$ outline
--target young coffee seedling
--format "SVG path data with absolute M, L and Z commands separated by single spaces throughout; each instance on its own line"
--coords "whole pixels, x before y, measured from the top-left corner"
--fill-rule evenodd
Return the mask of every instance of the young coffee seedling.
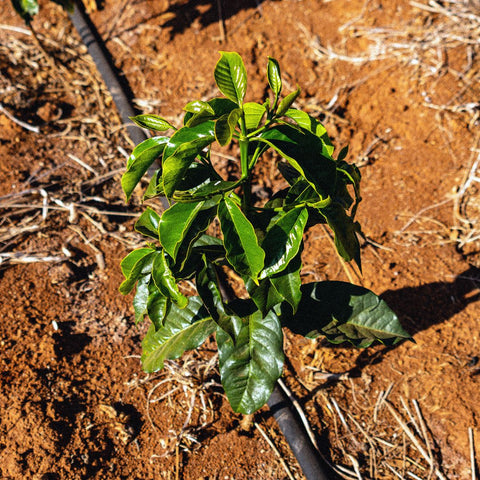
M 152 322 L 143 343 L 142 367 L 149 372 L 161 369 L 165 360 L 177 358 L 186 350 L 197 348 L 214 332 L 218 347 L 221 381 L 234 411 L 251 414 L 265 404 L 282 372 L 284 358 L 282 326 L 311 338 L 322 335 L 334 343 L 348 341 L 359 347 L 366 347 L 376 340 L 391 344 L 409 337 L 385 302 L 367 289 L 344 282 L 330 281 L 301 284 L 303 237 L 305 229 L 317 223 L 326 223 L 334 234 L 335 247 L 343 259 L 360 264 L 359 225 L 354 219 L 360 197 L 360 174 L 358 169 L 345 161 L 346 147 L 334 158 L 334 148 L 323 126 L 318 120 L 291 106 L 300 93 L 299 89 L 281 98 L 282 83 L 278 61 L 269 57 L 267 68 L 268 82 L 273 94 L 263 103 L 244 102 L 247 85 L 246 71 L 241 57 L 235 52 L 222 52 L 214 73 L 217 86 L 224 97 L 186 103 L 183 125 L 178 129 L 157 115 L 140 115 L 132 119 L 140 127 L 157 131 L 174 131 L 171 136 L 155 136 L 138 145 L 128 160 L 122 186 L 128 200 L 139 181 L 157 161 L 160 166 L 152 176 L 144 197 L 165 196 L 170 205 L 161 215 L 148 206 L 134 225 L 136 230 L 150 239 L 145 247 L 133 251 L 120 263 L 125 279 L 119 289 L 125 295 L 137 285 L 133 305 L 137 323 L 147 315 Z M 267 202 L 259 203 L 252 194 L 252 184 L 262 181 L 254 176 L 255 167 L 267 150 L 276 151 L 278 169 L 290 186 L 277 191 Z M 214 167 L 210 149 L 215 142 L 222 146 L 238 143 L 240 173 L 236 180 L 225 180 Z M 219 276 L 228 267 L 242 278 L 250 298 L 227 301 Z M 178 284 L 184 279 L 194 279 L 198 295 L 186 297 Z M 220 235 L 212 237 L 210 225 L 217 218 L 219 222 Z

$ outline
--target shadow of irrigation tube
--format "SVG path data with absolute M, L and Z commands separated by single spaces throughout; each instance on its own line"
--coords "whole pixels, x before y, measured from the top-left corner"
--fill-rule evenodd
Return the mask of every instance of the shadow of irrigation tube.
M 132 94 L 125 82 L 120 81 L 120 74 L 113 65 L 110 55 L 80 1 L 77 1 L 74 12 L 70 16 L 72 22 L 82 39 L 95 63 L 98 70 L 111 94 L 122 120 L 126 124 L 128 135 L 135 144 L 142 143 L 147 137 L 144 131 L 130 123 L 129 117 L 134 116 L 135 112 L 129 100 Z M 291 402 L 277 383 L 268 402 L 269 407 L 293 453 L 297 459 L 307 480 L 331 480 L 337 477 L 322 459 L 310 440 L 303 426 L 294 413 Z M 163 206 L 168 207 L 167 201 Z

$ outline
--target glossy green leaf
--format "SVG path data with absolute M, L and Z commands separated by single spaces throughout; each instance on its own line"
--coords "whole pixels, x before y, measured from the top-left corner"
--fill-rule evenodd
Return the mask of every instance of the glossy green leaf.
M 276 381 L 281 376 L 284 358 L 283 351 L 283 336 L 280 321 L 272 310 L 265 318 L 258 310 L 254 313 L 241 319 L 240 328 L 236 325 L 231 331 L 236 331 L 233 338 L 222 328 L 218 327 L 216 336 L 219 353 L 219 364 L 221 380 L 229 401 L 234 411 L 249 414 L 254 412 L 263 406 L 270 396 Z
M 277 60 L 271 57 L 268 58 L 267 72 L 267 76 L 270 87 L 274 93 L 277 98 L 281 92 L 282 88 L 282 82 L 281 78 L 280 67 Z
M 226 97 L 240 106 L 242 103 L 245 96 L 247 85 L 247 76 L 245 67 L 242 59 L 238 53 L 234 52 L 220 52 L 221 56 L 215 68 L 214 74 L 215 80 L 219 89 Z
M 249 277 L 245 281 L 246 290 L 258 309 L 265 315 L 272 309 L 283 302 L 286 298 L 279 294 L 275 287 L 271 284 L 270 278 L 266 278 L 260 281 L 258 285 L 253 282 Z
M 39 5 L 37 0 L 12 0 L 12 4 L 14 8 L 26 23 L 30 23 L 34 16 L 38 13 L 39 9 Z
M 319 211 L 326 219 L 328 224 L 334 233 L 334 240 L 335 246 L 338 252 L 347 263 L 353 259 L 361 269 L 360 247 L 357 235 L 360 226 L 349 217 L 342 206 L 337 203 L 331 203 L 328 207 L 320 209 Z
M 325 281 L 302 285 L 302 299 L 296 314 L 292 315 L 282 311 L 282 323 L 296 333 L 312 338 L 323 335 L 332 343 L 341 343 L 347 341 L 358 347 L 367 347 L 377 340 L 385 344 L 395 344 L 404 339 L 411 339 L 410 335 L 403 329 L 397 317 L 384 301 L 368 289 L 348 283 L 335 281 Z
M 295 208 L 280 216 L 269 228 L 261 245 L 262 248 L 265 252 L 265 266 L 259 278 L 262 279 L 280 272 L 286 268 L 289 263 L 297 254 L 302 243 L 304 229 L 308 218 L 308 213 L 306 208 Z
M 164 194 L 163 190 L 162 173 L 161 168 L 154 172 L 146 189 L 143 196 L 143 200 L 150 199 Z
M 215 113 L 213 109 L 208 102 L 198 100 L 190 102 L 184 107 L 185 111 L 193 113 L 207 112 L 213 115 Z
M 348 154 L 349 149 L 348 145 L 344 147 L 343 147 L 339 153 L 337 158 L 337 162 L 340 162 L 344 160 Z
M 185 308 L 188 303 L 188 299 L 180 292 L 174 276 L 170 268 L 165 254 L 161 250 L 155 254 L 152 269 L 152 277 L 154 282 L 158 289 L 162 294 L 164 296 L 171 299 L 179 308 Z
M 294 109 L 290 109 L 285 112 L 285 116 L 295 121 L 296 124 L 312 133 L 321 139 L 323 144 L 322 154 L 330 158 L 333 153 L 334 148 L 326 129 L 320 122 L 305 112 L 300 110 Z
M 149 294 L 149 283 L 151 278 L 150 274 L 140 277 L 137 283 L 136 290 L 133 301 L 133 304 L 135 316 L 135 323 L 139 323 L 143 320 L 144 316 L 147 312 L 147 305 Z
M 172 304 L 171 300 L 160 292 L 154 283 L 155 282 L 151 282 L 149 291 L 149 295 L 147 301 L 147 311 L 148 315 L 154 326 L 156 330 L 160 329 L 164 324 L 164 320 Z
M 184 202 L 192 202 L 210 199 L 213 199 L 217 204 L 221 198 L 219 194 L 228 192 L 234 189 L 239 185 L 238 181 L 232 182 L 234 181 L 213 180 L 209 179 L 197 187 L 193 188 L 188 191 L 176 191 L 173 197 L 175 201 Z
M 158 241 L 159 236 L 158 229 L 159 225 L 160 217 L 152 208 L 147 207 L 136 222 L 134 227 L 136 231 L 146 236 L 148 236 Z
M 259 274 L 263 267 L 265 254 L 259 245 L 252 225 L 237 205 L 228 197 L 218 205 L 218 214 L 224 239 L 224 243 L 228 262 L 229 262 L 238 274 L 249 276 L 256 282 Z
M 154 326 L 152 325 L 142 343 L 143 351 L 141 360 L 145 371 L 150 373 L 163 369 L 165 359 L 175 359 L 181 356 L 185 351 L 197 348 L 204 342 L 209 335 L 215 331 L 216 324 L 211 318 L 203 305 L 201 300 L 197 297 L 190 297 L 189 302 L 186 308 L 180 309 L 173 304 L 167 315 L 162 326 L 156 331 Z
M 296 90 L 285 97 L 280 103 L 277 109 L 276 114 L 278 117 L 282 116 L 287 112 L 298 97 L 299 96 L 301 92 L 300 88 L 296 88 L 298 89 Z
M 217 120 L 215 124 L 215 136 L 218 143 L 222 146 L 228 145 L 231 141 L 234 133 L 237 126 L 238 121 L 243 111 L 240 108 L 233 110 L 229 113 L 224 115 Z
M 160 131 L 165 131 L 169 129 L 174 128 L 168 121 L 161 117 L 157 115 L 151 114 L 141 114 L 143 115 L 138 115 L 134 117 L 130 117 L 130 121 L 131 120 L 138 126 L 142 128 L 151 130 Z
M 226 315 L 225 308 L 220 290 L 218 284 L 218 278 L 214 266 L 203 257 L 203 268 L 197 273 L 196 280 L 196 287 L 199 295 L 212 318 L 217 321 L 222 316 Z
M 133 289 L 137 281 L 141 276 L 149 274 L 151 272 L 155 250 L 150 248 L 141 248 L 133 251 L 122 260 L 121 265 L 122 272 L 126 278 L 119 288 L 120 293 L 127 294 Z
M 199 211 L 194 221 L 191 226 L 186 232 L 178 249 L 177 258 L 175 269 L 179 271 L 183 270 L 191 260 L 190 256 L 193 246 L 199 237 L 203 234 L 215 217 L 217 208 L 215 207 L 205 208 Z
M 171 155 L 180 153 L 184 156 L 195 155 L 205 147 L 215 140 L 214 133 L 214 122 L 208 121 L 192 127 L 183 127 L 176 131 L 168 141 L 164 153 L 164 160 L 168 159 Z
M 322 198 L 333 195 L 335 187 L 336 175 L 336 166 L 334 161 L 321 153 L 323 145 L 319 138 L 307 131 L 300 132 L 295 128 L 289 125 L 279 125 L 262 133 L 257 139 L 268 144 L 284 157 L 315 189 Z
M 273 287 L 280 296 L 292 307 L 293 311 L 297 310 L 301 297 L 301 280 L 300 273 L 302 265 L 301 260 L 301 250 L 297 255 L 288 265 L 283 271 L 268 278 L 269 279 Z
M 127 161 L 127 171 L 122 175 L 121 184 L 127 200 L 128 201 L 135 187 L 140 181 L 143 176 L 154 162 L 162 154 L 169 139 L 168 137 L 159 136 L 150 138 L 139 144 L 135 148 Z
M 195 203 L 178 203 L 174 204 L 163 213 L 159 223 L 160 243 L 170 256 L 175 260 L 180 246 L 187 232 L 195 220 L 198 213 L 202 208 L 204 202 L 199 202 Z
M 243 105 L 243 109 L 245 117 L 245 122 L 247 130 L 252 130 L 257 129 L 262 119 L 266 112 L 265 106 L 254 102 L 248 102 Z

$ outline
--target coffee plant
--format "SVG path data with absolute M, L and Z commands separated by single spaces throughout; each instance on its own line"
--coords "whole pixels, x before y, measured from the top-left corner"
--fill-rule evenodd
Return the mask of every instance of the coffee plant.
M 162 369 L 165 360 L 178 358 L 185 351 L 199 347 L 211 334 L 215 334 L 221 380 L 233 410 L 251 414 L 265 404 L 282 372 L 284 360 L 282 327 L 286 327 L 309 338 L 322 336 L 334 343 L 349 342 L 358 347 L 367 347 L 377 340 L 385 344 L 394 344 L 409 337 L 388 305 L 368 289 L 340 281 L 327 281 L 302 284 L 301 275 L 305 230 L 321 222 L 333 231 L 335 248 L 344 261 L 354 261 L 361 270 L 359 239 L 360 227 L 355 217 L 360 199 L 360 172 L 356 166 L 346 162 L 347 147 L 335 155 L 332 143 L 323 125 L 304 111 L 292 107 L 300 92 L 299 88 L 282 98 L 282 81 L 278 61 L 268 58 L 267 77 L 272 94 L 262 103 L 244 102 L 247 86 L 247 73 L 241 57 L 236 52 L 222 52 L 213 75 L 222 96 L 207 101 L 193 100 L 184 107 L 183 125 L 176 127 L 158 115 L 139 115 L 131 119 L 140 127 L 159 132 L 172 131 L 171 135 L 156 135 L 136 146 L 128 160 L 121 184 L 128 200 L 144 175 L 154 170 L 143 199 L 164 196 L 169 206 L 161 213 L 147 205 L 136 222 L 135 229 L 147 238 L 145 246 L 129 253 L 120 264 L 125 279 L 120 288 L 121 293 L 128 294 L 136 287 L 133 304 L 136 323 L 149 316 L 151 323 L 143 343 L 142 365 L 146 372 Z M 279 189 L 266 201 L 260 202 L 252 192 L 254 186 L 263 183 L 257 165 L 268 150 L 276 156 L 276 164 L 288 187 Z M 238 177 L 222 177 L 212 158 L 212 147 L 216 144 L 238 152 Z M 223 279 L 227 268 L 242 279 L 249 299 L 226 298 Z M 186 296 L 182 287 L 182 280 L 193 279 L 198 295 Z

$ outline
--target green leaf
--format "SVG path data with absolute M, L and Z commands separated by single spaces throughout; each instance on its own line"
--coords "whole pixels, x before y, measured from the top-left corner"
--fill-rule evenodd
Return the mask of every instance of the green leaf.
M 121 184 L 127 200 L 128 201 L 135 187 L 140 181 L 143 176 L 158 157 L 162 154 L 169 139 L 168 137 L 158 136 L 146 140 L 135 147 L 127 162 L 127 171 L 122 175 Z
M 301 250 L 297 255 L 288 265 L 285 270 L 268 278 L 276 291 L 292 308 L 294 312 L 297 310 L 301 297 L 301 282 L 300 271 L 302 266 L 301 259 Z
M 159 238 L 158 228 L 159 226 L 160 216 L 152 209 L 150 207 L 146 207 L 145 211 L 141 215 L 136 222 L 134 227 L 136 231 L 143 235 L 148 236 L 156 240 L 160 239 Z
M 323 198 L 333 195 L 335 187 L 336 177 L 336 168 L 335 161 L 322 154 L 322 143 L 319 138 L 307 131 L 300 132 L 295 128 L 289 125 L 280 125 L 263 132 L 253 139 L 267 143 L 285 158 L 315 189 L 319 195 Z
M 263 267 L 265 254 L 263 250 L 259 247 L 256 235 L 252 225 L 240 209 L 231 199 L 227 197 L 218 205 L 218 214 L 224 239 L 224 243 L 228 262 L 229 262 L 238 274 L 249 276 L 256 282 L 259 274 Z
M 147 129 L 158 131 L 165 131 L 169 129 L 174 128 L 168 121 L 161 117 L 157 115 L 151 114 L 143 114 L 132 117 L 129 117 L 136 125 L 142 128 Z
M 215 136 L 218 143 L 222 146 L 228 145 L 230 142 L 235 131 L 236 126 L 239 119 L 242 113 L 242 109 L 238 108 L 229 113 L 222 116 L 216 121 L 215 126 Z
M 195 203 L 178 203 L 174 204 L 163 213 L 159 225 L 160 243 L 167 252 L 175 261 L 181 244 L 200 210 L 202 209 L 204 202 L 199 202 Z
M 328 207 L 320 209 L 319 211 L 325 218 L 328 224 L 334 233 L 334 241 L 336 249 L 345 261 L 350 261 L 354 259 L 361 271 L 360 247 L 357 235 L 360 229 L 358 223 L 354 222 L 347 214 L 342 206 L 337 203 L 331 203 Z
M 160 292 L 154 283 L 155 282 L 151 282 L 149 291 L 149 295 L 147 301 L 147 312 L 149 317 L 154 325 L 156 330 L 160 329 L 163 325 L 167 314 L 172 304 L 171 300 Z
M 185 309 L 180 309 L 173 304 L 165 319 L 163 326 L 156 331 L 154 326 L 152 325 L 142 343 L 143 350 L 142 359 L 143 367 L 145 371 L 150 373 L 162 369 L 166 359 L 175 359 L 181 356 L 185 351 L 197 348 L 204 342 L 209 335 L 215 331 L 216 324 L 211 318 L 203 305 L 201 300 L 197 297 L 190 297 L 188 305 Z
M 324 281 L 302 285 L 302 299 L 296 314 L 292 315 L 282 310 L 282 323 L 296 333 L 312 338 L 323 334 L 332 343 L 341 343 L 347 341 L 358 347 L 366 347 L 370 345 L 376 340 L 388 345 L 396 344 L 402 340 L 411 338 L 409 334 L 403 329 L 397 317 L 384 301 L 368 289 L 348 283 L 335 281 Z
M 147 312 L 147 305 L 149 294 L 149 286 L 151 275 L 145 275 L 138 280 L 135 295 L 133 300 L 133 304 L 135 316 L 135 323 L 137 324 L 143 320 L 144 316 Z
M 119 288 L 120 293 L 127 294 L 133 289 L 137 281 L 142 276 L 151 273 L 155 249 L 145 248 L 136 250 L 135 250 L 125 257 L 121 263 L 121 268 L 125 278 Z
M 185 111 L 193 113 L 207 112 L 211 114 L 212 116 L 215 113 L 213 109 L 210 105 L 210 104 L 204 101 L 198 100 L 197 101 L 193 101 L 188 103 L 184 108 Z
M 37 0 L 12 0 L 12 4 L 14 8 L 26 23 L 30 23 L 33 18 L 39 11 L 39 5 Z
M 321 139 L 323 144 L 322 154 L 330 158 L 333 153 L 334 147 L 328 135 L 326 128 L 320 122 L 303 111 L 295 109 L 290 109 L 285 112 L 285 116 L 295 121 L 297 125 L 303 128 L 312 133 Z
M 164 153 L 164 160 L 168 159 L 171 155 L 181 153 L 186 156 L 194 154 L 195 155 L 215 140 L 214 133 L 214 122 L 208 121 L 192 127 L 183 127 L 176 131 L 168 141 Z
M 245 286 L 250 297 L 253 301 L 258 309 L 265 315 L 276 306 L 280 304 L 285 300 L 283 296 L 279 294 L 275 287 L 271 284 L 270 278 L 266 278 L 260 281 L 257 286 L 249 277 L 245 282 Z
M 179 130 L 172 136 L 165 149 L 163 167 L 163 187 L 166 196 L 170 198 L 183 178 L 185 173 L 197 156 L 201 154 L 203 149 L 209 145 L 215 140 L 213 128 L 214 124 L 210 121 L 197 125 L 193 128 L 184 127 Z
M 247 85 L 247 76 L 245 67 L 239 54 L 235 52 L 220 52 L 221 56 L 215 68 L 214 74 L 215 80 L 219 89 L 226 97 L 240 106 L 242 103 L 245 96 Z
M 337 162 L 340 162 L 344 160 L 348 154 L 348 152 L 349 148 L 347 144 L 346 146 L 342 148 L 338 155 L 337 160 Z
M 299 87 L 298 86 L 296 90 L 285 97 L 280 103 L 275 114 L 279 117 L 284 115 L 290 108 L 294 102 L 298 97 L 300 95 L 301 91 Z
M 219 366 L 222 383 L 230 403 L 234 411 L 249 414 L 255 412 L 265 404 L 270 396 L 276 381 L 281 376 L 284 358 L 283 351 L 283 336 L 280 321 L 272 310 L 265 318 L 260 311 L 241 319 L 241 323 L 234 328 L 235 334 L 233 338 L 221 328 L 217 328 L 216 336 L 219 353 Z M 238 318 L 230 317 L 238 323 Z
M 164 195 L 163 189 L 162 174 L 162 169 L 160 168 L 154 172 L 150 181 L 145 191 L 143 196 L 143 200 L 150 199 L 160 195 Z
M 211 316 L 216 321 L 218 321 L 220 317 L 226 315 L 225 308 L 220 290 L 218 284 L 218 279 L 214 266 L 203 257 L 203 268 L 197 272 L 196 281 L 196 286 L 198 293 Z
M 308 218 L 308 213 L 306 208 L 295 208 L 282 215 L 269 227 L 261 246 L 266 253 L 265 260 L 265 266 L 259 278 L 262 279 L 280 272 L 286 268 L 289 263 L 297 254 L 302 243 L 304 229 Z
M 163 251 L 159 251 L 155 255 L 152 268 L 152 277 L 154 282 L 158 289 L 162 294 L 164 296 L 171 299 L 180 309 L 185 308 L 188 303 L 188 299 L 184 295 L 180 293 L 176 280 L 168 264 L 166 256 Z
M 243 105 L 243 109 L 245 117 L 245 121 L 247 130 L 253 130 L 257 128 L 266 112 L 266 106 L 253 102 L 248 102 Z
M 271 57 L 268 57 L 267 74 L 268 82 L 271 88 L 274 93 L 276 98 L 280 95 L 282 88 L 282 83 L 280 69 L 279 65 L 277 60 Z

